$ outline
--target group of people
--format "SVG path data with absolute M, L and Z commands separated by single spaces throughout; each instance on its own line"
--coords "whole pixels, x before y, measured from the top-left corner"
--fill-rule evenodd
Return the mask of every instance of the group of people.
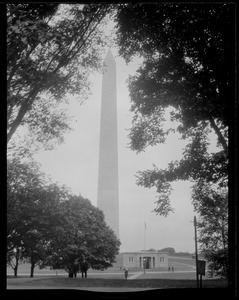
M 69 269 L 69 277 L 75 277 L 75 278 L 77 277 L 77 273 L 81 270 L 82 278 L 87 278 L 87 272 L 89 268 L 87 261 L 85 259 L 80 263 L 79 264 L 76 260 L 71 268 L 70 266 Z
M 82 278 L 87 278 L 87 272 L 89 268 L 87 261 L 85 259 L 79 264 L 76 260 L 74 263 L 72 268 L 69 268 L 69 277 L 75 277 L 76 279 L 77 274 L 79 271 L 80 270 L 82 274 Z M 128 268 L 124 268 L 124 274 L 126 280 L 128 277 Z M 174 272 L 174 267 L 172 266 L 171 268 L 169 265 L 168 270 L 168 272 Z
M 72 267 L 69 267 L 69 277 L 77 277 L 77 273 L 81 270 L 82 278 L 87 278 L 87 272 L 89 268 L 89 266 L 86 260 L 85 259 L 80 263 L 77 261 L 75 261 Z M 125 268 L 124 271 L 124 275 L 126 280 L 128 277 L 128 268 Z

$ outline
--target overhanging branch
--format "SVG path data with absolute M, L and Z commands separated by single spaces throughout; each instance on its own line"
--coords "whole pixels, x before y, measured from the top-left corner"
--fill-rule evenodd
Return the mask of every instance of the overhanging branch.
M 213 118 L 210 118 L 209 121 L 211 126 L 214 130 L 218 137 L 219 144 L 220 142 L 221 144 L 222 145 L 226 155 L 227 156 L 228 151 L 228 147 L 227 143 L 220 130 L 216 124 Z

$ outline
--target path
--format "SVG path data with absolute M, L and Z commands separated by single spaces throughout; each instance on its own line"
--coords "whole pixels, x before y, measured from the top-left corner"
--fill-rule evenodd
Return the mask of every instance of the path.
M 129 277 L 127 278 L 130 280 L 134 279 L 144 274 L 143 272 L 139 272 L 135 273 L 134 275 L 132 275 Z

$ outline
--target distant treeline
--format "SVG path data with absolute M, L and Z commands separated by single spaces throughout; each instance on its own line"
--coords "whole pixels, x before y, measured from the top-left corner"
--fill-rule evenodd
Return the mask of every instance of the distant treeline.
M 193 254 L 194 253 L 184 252 L 176 252 L 174 248 L 170 247 L 165 247 L 167 248 L 164 248 L 157 251 L 163 252 L 167 252 L 169 256 L 170 255 L 185 256 L 192 256 Z
M 169 254 L 167 255 L 174 256 L 180 256 L 185 257 L 183 256 L 194 257 L 195 255 L 195 253 L 183 252 L 176 252 L 174 248 L 172 247 L 168 247 L 158 250 L 152 249 L 152 248 L 146 251 L 151 251 L 166 252 Z M 197 254 L 201 257 L 202 255 L 203 257 L 203 253 L 202 253 Z

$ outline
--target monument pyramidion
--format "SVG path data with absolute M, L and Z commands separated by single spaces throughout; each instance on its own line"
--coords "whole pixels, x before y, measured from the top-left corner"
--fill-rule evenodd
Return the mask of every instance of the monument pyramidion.
M 117 125 L 117 98 L 116 75 L 116 63 L 114 58 L 110 49 L 109 49 L 105 58 L 103 69 L 102 88 L 101 107 L 100 130 L 99 158 L 98 181 L 97 206 L 104 212 L 106 223 L 116 234 L 117 238 L 119 238 L 119 205 L 118 182 L 118 148 Z

